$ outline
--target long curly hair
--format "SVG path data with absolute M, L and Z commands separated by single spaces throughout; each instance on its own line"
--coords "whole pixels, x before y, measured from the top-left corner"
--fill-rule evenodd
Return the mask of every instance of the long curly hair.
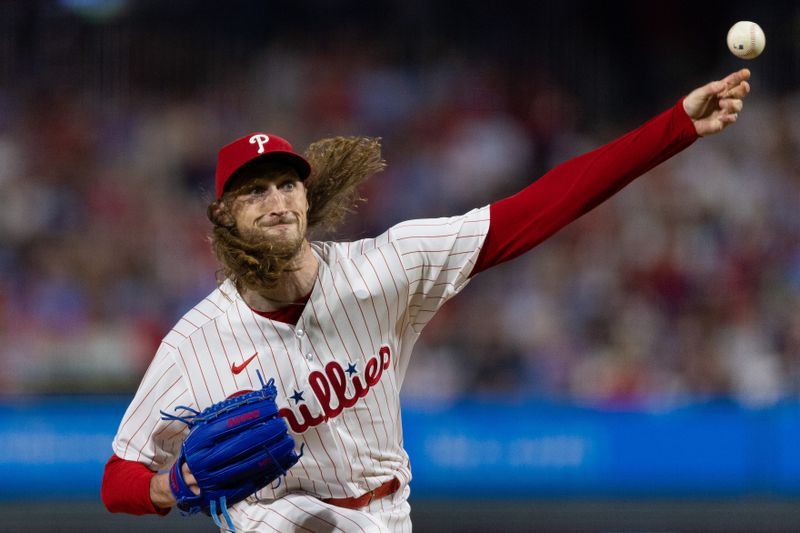
M 359 196 L 358 187 L 374 174 L 383 170 L 386 164 L 381 155 L 380 139 L 364 137 L 335 137 L 320 140 L 310 145 L 304 155 L 311 165 L 312 171 L 304 183 L 309 204 L 308 219 L 308 231 L 333 231 L 365 200 Z M 293 260 L 303 244 L 306 236 L 302 236 L 294 243 L 253 242 L 242 237 L 237 230 L 230 208 L 232 197 L 227 193 L 209 205 L 207 215 L 213 226 L 210 238 L 212 248 L 221 265 L 218 275 L 219 283 L 227 278 L 231 279 L 240 291 L 244 288 L 260 292 L 274 288 L 284 273 L 293 270 Z

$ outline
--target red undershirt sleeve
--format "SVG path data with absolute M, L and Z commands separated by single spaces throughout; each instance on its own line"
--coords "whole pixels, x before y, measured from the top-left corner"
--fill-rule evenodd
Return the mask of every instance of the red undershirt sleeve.
M 693 123 L 686 113 L 681 99 L 678 104 L 625 135 L 597 149 L 558 165 L 519 193 L 490 205 L 490 229 L 471 275 L 514 258 L 531 249 L 563 227 L 603 202 L 633 180 L 692 144 L 698 138 Z
M 150 498 L 150 480 L 156 473 L 151 470 L 141 463 L 122 459 L 113 454 L 105 466 L 101 490 L 101 497 L 107 509 L 114 513 L 125 513 L 137 515 L 152 514 L 158 514 L 163 516 L 169 513 L 169 508 L 164 509 L 155 507 Z

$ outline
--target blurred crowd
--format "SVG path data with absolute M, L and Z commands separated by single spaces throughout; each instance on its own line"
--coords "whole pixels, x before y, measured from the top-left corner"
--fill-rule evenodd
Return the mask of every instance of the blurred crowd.
M 22 90 L 6 83 L 0 92 L 0 341 L 0 389 L 4 392 L 133 392 L 163 335 L 183 313 L 214 288 L 217 267 L 209 246 L 205 208 L 211 199 L 216 150 L 232 138 L 259 129 L 281 133 L 299 148 L 325 136 L 356 134 L 381 136 L 388 168 L 364 187 L 366 202 L 337 234 L 323 238 L 354 239 L 375 235 L 403 219 L 457 214 L 516 192 L 556 164 L 611 140 L 646 117 L 632 115 L 596 122 L 575 89 L 542 72 L 520 73 L 505 62 L 476 61 L 445 49 L 422 64 L 397 60 L 345 41 L 330 49 L 297 46 L 295 41 L 277 39 L 250 54 L 246 70 L 225 69 L 190 89 L 140 90 L 128 70 L 97 83 L 111 94 L 90 91 L 76 83 Z M 800 128 L 800 93 L 760 94 L 757 87 L 737 125 L 718 137 L 702 140 L 521 258 L 480 275 L 432 321 L 419 341 L 403 387 L 405 395 L 442 403 L 475 393 L 505 397 L 540 397 L 597 406 L 664 405 L 724 397 L 758 407 L 800 394 Z M 678 93 L 648 105 L 652 115 L 677 101 Z

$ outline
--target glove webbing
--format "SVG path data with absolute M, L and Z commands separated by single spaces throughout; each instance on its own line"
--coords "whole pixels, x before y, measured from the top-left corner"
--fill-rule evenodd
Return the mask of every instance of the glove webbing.
M 245 403 L 253 403 L 265 399 L 255 394 L 253 397 L 243 402 L 234 398 L 229 398 L 210 407 L 201 412 L 189 407 L 180 405 L 173 408 L 176 410 L 181 409 L 189 412 L 192 414 L 180 416 L 160 411 L 163 420 L 179 421 L 191 428 L 200 422 L 220 417 L 231 410 L 231 406 L 239 406 Z M 274 378 L 272 378 L 265 384 L 259 370 L 255 370 L 262 386 L 258 392 L 264 393 L 267 399 L 274 399 L 277 395 L 274 385 Z

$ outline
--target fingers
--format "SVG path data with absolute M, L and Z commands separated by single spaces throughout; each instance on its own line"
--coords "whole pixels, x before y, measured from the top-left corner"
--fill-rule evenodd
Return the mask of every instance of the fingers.
M 711 128 L 714 133 L 721 131 L 727 127 L 727 126 L 736 122 L 738 118 L 738 113 L 724 113 L 720 113 L 712 119 L 712 126 Z
M 719 113 L 717 117 L 720 123 L 720 130 L 725 128 L 729 124 L 736 122 L 739 113 L 743 107 L 742 99 L 750 92 L 750 86 L 748 80 L 751 74 L 748 69 L 742 69 L 721 80 L 726 88 L 717 93 Z
M 189 488 L 195 495 L 199 495 L 201 492 L 196 480 L 192 473 L 191 473 L 187 464 L 183 462 L 181 469 L 184 481 L 185 481 Z
M 727 90 L 727 86 L 724 80 L 716 80 L 718 81 L 713 81 L 699 88 L 692 92 L 692 95 L 696 94 L 705 98 L 708 99 L 709 97 L 717 95 Z
M 748 94 L 750 90 L 750 84 L 746 81 L 750 79 L 751 73 L 748 69 L 741 69 L 720 80 L 713 81 L 696 90 L 705 96 L 716 96 L 719 98 L 742 98 Z
M 730 124 L 735 123 L 738 118 L 738 113 L 731 113 L 729 114 L 722 114 L 717 118 L 723 124 L 722 129 L 723 128 Z
M 738 114 L 720 114 L 715 117 L 696 122 L 695 126 L 696 126 L 698 135 L 702 137 L 715 134 L 720 132 L 738 119 Z
M 727 114 L 735 114 L 741 111 L 743 107 L 743 103 L 741 99 L 731 98 L 725 98 L 720 100 L 719 101 L 719 106 L 721 110 Z
M 733 87 L 740 84 L 741 82 L 746 81 L 750 79 L 751 73 L 748 69 L 744 68 L 725 77 L 722 81 L 729 88 Z
M 750 86 L 747 81 L 743 81 L 735 86 L 727 90 L 721 91 L 719 95 L 720 98 L 732 98 L 741 99 L 745 97 L 750 91 Z
M 749 80 L 751 75 L 750 69 L 742 69 L 729 75 L 722 80 L 721 80 L 724 87 L 718 91 L 717 96 L 720 98 L 742 98 L 748 94 L 750 90 Z

